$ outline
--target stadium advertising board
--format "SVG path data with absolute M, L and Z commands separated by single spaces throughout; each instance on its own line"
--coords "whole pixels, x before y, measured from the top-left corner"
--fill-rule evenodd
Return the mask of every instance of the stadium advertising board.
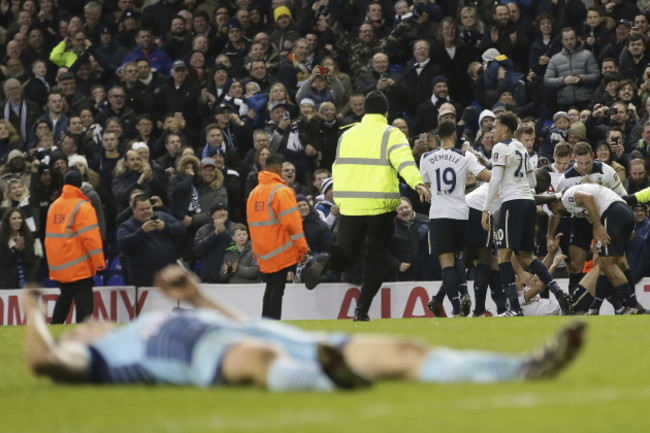
M 288 285 L 285 292 L 282 318 L 288 320 L 329 319 L 352 319 L 360 291 L 358 287 L 344 283 L 320 284 L 314 291 L 307 291 L 302 284 Z M 139 314 L 162 309 L 189 308 L 189 306 L 169 300 L 155 289 L 126 286 L 122 287 L 94 287 L 94 318 L 101 321 L 111 321 L 121 323 L 127 323 Z M 384 284 L 374 301 L 369 313 L 372 318 L 425 318 L 434 316 L 425 306 L 432 296 L 439 290 L 440 282 L 393 282 Z M 205 285 L 201 286 L 208 296 L 232 306 L 252 317 L 260 317 L 262 298 L 264 290 L 263 285 Z M 22 325 L 25 321 L 20 301 L 21 290 L 2 290 L 0 294 L 0 325 Z M 47 314 L 47 323 L 51 321 L 53 309 L 59 289 L 42 289 L 42 298 Z M 643 305 L 650 308 L 650 278 L 646 278 L 637 284 L 637 297 Z M 611 305 L 605 303 L 600 314 L 614 314 Z M 487 308 L 496 313 L 496 308 L 488 295 Z M 68 317 L 66 323 L 74 323 L 74 310 Z M 445 299 L 445 310 L 452 311 L 449 301 Z M 561 286 L 566 287 L 568 280 L 558 280 Z

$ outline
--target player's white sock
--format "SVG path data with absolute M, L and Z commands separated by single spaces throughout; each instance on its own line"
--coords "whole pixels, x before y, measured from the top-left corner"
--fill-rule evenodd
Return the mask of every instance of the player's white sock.
M 505 355 L 489 352 L 477 351 L 465 351 L 446 348 L 437 348 L 430 351 L 419 373 L 419 379 L 424 382 L 438 382 L 442 383 L 463 382 L 471 382 L 486 383 L 511 380 L 516 377 L 525 359 L 521 356 Z
M 297 361 L 290 358 L 278 358 L 272 362 L 267 374 L 267 388 L 272 391 L 311 390 L 326 391 L 330 391 L 334 390 L 335 386 L 332 381 L 328 378 L 316 362 Z

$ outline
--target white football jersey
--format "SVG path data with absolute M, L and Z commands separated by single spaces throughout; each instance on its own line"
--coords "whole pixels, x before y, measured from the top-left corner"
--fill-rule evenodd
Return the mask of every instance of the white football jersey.
M 524 292 L 528 288 L 524 288 L 524 291 L 519 291 L 518 294 L 519 302 L 524 316 L 544 316 L 559 315 L 560 309 L 559 303 L 554 299 L 548 298 L 541 298 L 538 294 L 527 301 L 525 301 Z
M 548 190 L 547 189 L 547 194 L 554 194 L 559 191 L 559 182 L 563 175 L 563 173 L 558 172 L 555 166 L 555 163 L 554 163 L 544 169 L 550 174 L 551 183 Z M 546 204 L 541 208 L 551 217 L 552 213 Z
M 430 184 L 431 194 L 431 203 L 429 215 L 430 219 L 443 218 L 467 220 L 469 216 L 469 208 L 465 200 L 465 194 L 466 180 L 468 172 L 477 175 L 486 169 L 471 152 L 467 152 L 453 148 L 445 149 L 441 149 L 423 154 L 420 163 L 420 169 L 424 182 Z
M 526 199 L 533 200 L 533 196 L 528 179 L 528 173 L 533 170 L 530 165 L 528 153 L 522 144 L 517 140 L 512 138 L 496 144 L 492 152 L 492 166 L 504 166 L 504 172 L 503 178 L 499 186 L 498 192 L 503 202 L 520 199 Z
M 583 176 L 577 169 L 575 165 L 569 168 L 561 177 L 558 186 L 558 190 L 562 191 L 575 185 L 582 183 L 583 179 L 587 179 L 590 183 L 604 186 L 614 191 L 621 196 L 627 194 L 615 170 L 610 166 L 599 161 L 593 161 L 593 165 L 591 173 Z
M 470 208 L 475 209 L 482 212 L 488 192 L 489 184 L 488 182 L 482 184 L 471 192 L 465 196 L 467 204 Z M 501 203 L 500 197 L 497 195 L 493 201 L 490 208 L 489 212 L 492 216 L 500 209 Z
M 585 218 L 589 215 L 585 207 L 577 204 L 575 196 L 577 192 L 583 192 L 591 194 L 594 198 L 599 210 L 599 218 L 615 202 L 626 203 L 620 196 L 610 189 L 604 186 L 595 184 L 579 184 L 571 187 L 565 191 L 562 197 L 562 203 L 569 213 L 577 217 L 581 217 Z
M 537 169 L 539 156 L 536 152 L 532 151 L 533 152 L 529 154 L 529 160 L 530 166 L 533 170 Z
M 547 171 L 549 172 L 551 180 L 551 184 L 547 192 L 551 194 L 558 192 L 559 184 L 560 180 L 564 173 L 559 172 L 556 168 L 555 163 L 554 163 L 549 166 Z

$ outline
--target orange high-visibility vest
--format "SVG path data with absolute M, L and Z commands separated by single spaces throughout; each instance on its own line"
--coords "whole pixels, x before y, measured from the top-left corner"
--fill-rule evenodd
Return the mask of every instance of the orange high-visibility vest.
M 96 271 L 105 269 L 105 261 L 102 246 L 102 242 L 96 213 L 89 201 L 80 189 L 70 185 L 64 185 L 61 196 L 51 205 L 47 215 L 45 243 L 50 279 L 64 283 L 68 283 L 95 276 Z
M 253 251 L 258 261 L 262 273 L 273 273 L 297 263 L 308 251 L 307 242 L 303 232 L 302 219 L 298 209 L 294 192 L 278 174 L 266 171 L 261 171 L 258 176 L 259 184 L 251 193 L 247 203 L 247 218 L 251 236 Z

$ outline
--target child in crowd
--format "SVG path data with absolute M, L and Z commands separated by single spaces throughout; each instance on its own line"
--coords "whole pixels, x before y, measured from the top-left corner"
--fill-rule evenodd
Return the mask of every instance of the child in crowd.
M 269 99 L 267 94 L 261 91 L 259 84 L 253 81 L 247 83 L 245 88 L 246 92 L 244 99 L 244 104 L 247 108 L 247 112 L 242 114 L 240 110 L 240 117 L 253 128 L 260 128 L 264 127 L 264 118 L 267 104 Z
M 549 127 L 545 127 L 538 122 L 536 132 L 537 136 L 542 138 L 542 142 L 539 149 L 539 155 L 552 161 L 553 155 L 553 151 L 557 143 L 562 142 L 566 142 L 568 138 L 568 130 L 571 124 L 569 116 L 565 111 L 557 111 L 553 117 L 553 126 Z
M 238 223 L 233 226 L 232 233 L 232 238 L 233 242 L 225 251 L 222 268 L 220 273 L 222 278 L 229 283 L 235 284 L 258 283 L 262 281 L 262 275 L 256 259 L 253 254 L 252 248 L 247 229 L 245 225 Z

